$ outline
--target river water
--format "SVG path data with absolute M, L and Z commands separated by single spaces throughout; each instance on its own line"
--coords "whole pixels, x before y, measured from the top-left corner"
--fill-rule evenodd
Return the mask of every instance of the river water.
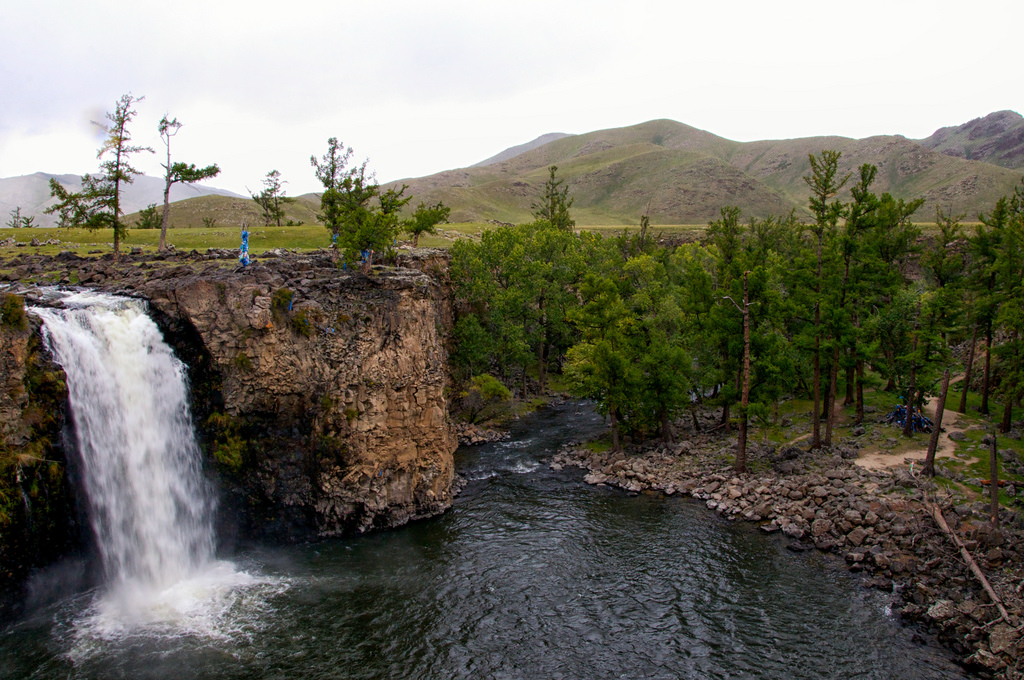
M 458 451 L 456 466 L 469 483 L 447 514 L 390 532 L 305 545 L 251 549 L 214 564 L 233 573 L 229 589 L 208 585 L 203 574 L 180 586 L 176 596 L 188 601 L 157 622 L 119 628 L 97 624 L 99 591 L 84 592 L 38 609 L 0 633 L 0 678 L 411 678 L 694 678 L 965 678 L 946 651 L 918 642 L 887 613 L 888 595 L 860 587 L 856 580 L 815 553 L 790 553 L 781 538 L 765 536 L 748 526 L 729 524 L 687 498 L 629 494 L 582 484 L 576 471 L 552 472 L 542 463 L 565 439 L 584 437 L 601 429 L 601 420 L 585 407 L 571 404 L 548 409 L 517 424 L 511 441 Z

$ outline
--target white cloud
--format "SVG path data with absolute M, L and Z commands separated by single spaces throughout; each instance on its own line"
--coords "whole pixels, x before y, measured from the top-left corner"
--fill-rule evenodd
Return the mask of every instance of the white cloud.
M 868 0 L 854 5 L 793 0 L 771 3 L 736 0 L 710 3 L 540 1 L 336 2 L 216 2 L 185 0 L 170 5 L 122 0 L 53 0 L 45 5 L 22 3 L 5 9 L 5 40 L 0 45 L 0 89 L 6 96 L 0 119 L 0 177 L 37 171 L 81 173 L 95 169 L 96 142 L 87 121 L 103 115 L 124 91 L 144 96 L 134 130 L 137 141 L 160 148 L 155 126 L 165 111 L 186 123 L 173 145 L 176 158 L 201 164 L 216 162 L 224 169 L 216 184 L 239 192 L 256 187 L 269 169 L 280 169 L 292 194 L 316 190 L 308 156 L 322 153 L 328 136 L 338 136 L 387 181 L 467 165 L 547 132 L 583 132 L 667 117 L 737 140 L 833 134 L 857 137 L 897 133 L 915 137 L 1001 109 L 1024 110 L 1024 93 L 1016 84 L 1016 43 L 1012 31 L 1024 14 L 1017 3 L 981 0 L 966 8 L 960 3 L 913 0 Z M 159 173 L 158 158 L 138 159 L 145 171 Z

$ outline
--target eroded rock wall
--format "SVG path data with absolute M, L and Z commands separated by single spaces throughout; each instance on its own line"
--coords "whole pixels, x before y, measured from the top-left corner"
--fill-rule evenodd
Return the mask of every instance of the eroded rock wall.
M 323 538 L 393 526 L 443 511 L 451 503 L 455 438 L 449 419 L 445 391 L 447 376 L 444 334 L 448 323 L 442 292 L 432 277 L 414 269 L 377 269 L 368 275 L 338 269 L 326 256 L 290 256 L 238 271 L 219 262 L 161 267 L 122 281 L 128 289 L 149 299 L 154 312 L 168 329 L 168 338 L 192 368 L 196 415 L 207 448 L 216 459 L 251 533 L 306 537 L 310 531 Z
M 66 390 L 64 372 L 50 361 L 42 345 L 38 321 L 25 313 L 23 297 L 2 293 L 3 307 L 0 313 L 0 615 L 18 598 L 20 585 L 29 572 L 80 546 L 80 525 L 68 472 L 68 460 L 65 449 L 63 431 Z

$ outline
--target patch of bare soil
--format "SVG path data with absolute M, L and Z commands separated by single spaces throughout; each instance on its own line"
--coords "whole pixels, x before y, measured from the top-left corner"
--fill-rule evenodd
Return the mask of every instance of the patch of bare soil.
M 927 451 L 927 445 L 920 448 L 908 451 L 904 450 L 894 454 L 883 450 L 877 447 L 866 447 L 860 451 L 855 463 L 859 466 L 869 470 L 884 470 L 902 466 L 907 468 L 912 461 L 916 468 L 923 464 Z M 963 432 L 958 413 L 947 409 L 944 414 L 942 430 L 940 434 L 936 451 L 936 460 L 954 457 L 955 444 L 949 437 L 950 432 Z M 928 401 L 927 407 L 934 413 L 938 398 L 934 397 Z
M 861 449 L 855 461 L 856 465 L 868 470 L 884 470 L 913 465 L 918 469 L 923 463 L 927 453 L 927 443 L 923 447 L 909 450 L 902 450 L 897 453 L 887 452 L 876 446 L 869 446 Z M 960 416 L 956 411 L 946 407 L 943 417 L 942 430 L 940 434 L 936 451 L 936 460 L 954 457 L 955 443 L 948 437 L 951 433 L 964 431 Z M 936 395 L 927 401 L 926 409 L 931 411 L 931 418 L 934 423 L 938 399 Z M 955 379 L 953 383 L 960 380 L 962 376 Z

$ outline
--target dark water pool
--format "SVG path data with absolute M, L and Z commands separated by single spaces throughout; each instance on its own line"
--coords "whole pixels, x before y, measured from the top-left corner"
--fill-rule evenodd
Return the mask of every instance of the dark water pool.
M 943 650 L 912 641 L 912 633 L 888 616 L 888 595 L 860 587 L 853 577 L 830 566 L 823 555 L 788 552 L 782 540 L 723 520 L 687 499 L 625 493 L 582 485 L 576 472 L 553 473 L 540 463 L 565 439 L 581 437 L 601 427 L 600 420 L 585 408 L 570 403 L 523 420 L 511 441 L 458 452 L 456 462 L 469 483 L 449 513 L 394 531 L 348 540 L 250 551 L 223 568 L 233 574 L 182 587 L 193 601 L 159 624 L 113 627 L 96 605 L 96 593 L 85 593 L 34 613 L 0 632 L 0 678 L 528 678 L 823 678 L 968 678 Z

